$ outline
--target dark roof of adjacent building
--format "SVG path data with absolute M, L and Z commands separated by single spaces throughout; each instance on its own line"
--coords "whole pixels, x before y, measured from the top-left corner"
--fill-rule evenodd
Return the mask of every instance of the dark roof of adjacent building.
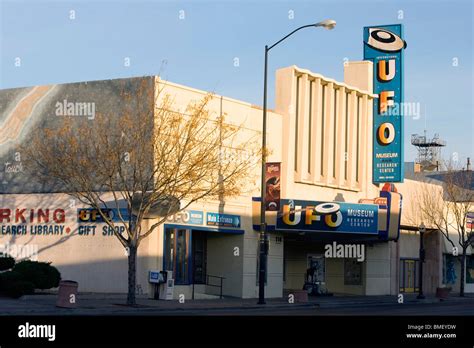
M 470 191 L 474 190 L 474 172 L 471 170 L 447 171 L 419 172 L 414 171 L 414 162 L 405 162 L 405 178 L 408 179 L 418 181 L 429 182 L 433 184 L 437 184 L 441 185 L 448 182 L 448 180 L 453 183 L 462 188 Z

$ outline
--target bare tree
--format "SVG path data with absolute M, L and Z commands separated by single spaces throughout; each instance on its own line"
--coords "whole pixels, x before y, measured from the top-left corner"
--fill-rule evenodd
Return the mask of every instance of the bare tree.
M 457 241 L 462 250 L 460 257 L 461 270 L 460 285 L 460 296 L 464 296 L 466 253 L 468 248 L 474 241 L 474 235 L 471 230 L 466 228 L 466 220 L 469 212 L 472 212 L 474 208 L 474 190 L 472 190 L 472 183 L 473 177 L 472 171 L 459 170 L 449 163 L 446 165 L 447 171 L 439 174 L 440 185 L 435 185 L 428 183 L 424 183 L 412 192 L 412 209 L 411 218 L 412 222 L 419 224 L 422 222 L 431 228 L 437 229 L 450 242 L 453 247 L 453 255 L 460 254 L 453 235 L 457 235 Z
M 243 132 L 243 126 L 226 122 L 225 115 L 217 115 L 209 110 L 209 103 L 214 97 L 210 94 L 198 101 L 189 104 L 184 111 L 179 111 L 172 98 L 163 91 L 142 84 L 137 90 L 131 91 L 125 87 L 120 91 L 125 107 L 120 113 L 109 111 L 97 115 L 94 121 L 65 118 L 55 126 L 47 129 L 41 129 L 22 150 L 26 155 L 30 170 L 40 175 L 43 180 L 60 181 L 68 193 L 83 203 L 97 210 L 105 223 L 113 228 L 115 236 L 128 252 L 128 289 L 127 304 L 132 305 L 136 304 L 135 292 L 137 251 L 140 243 L 157 229 L 169 216 L 188 207 L 195 202 L 239 195 L 246 190 L 251 190 L 253 177 L 253 167 L 259 162 L 258 132 Z M 110 209 L 116 209 L 119 221 L 114 221 L 109 214 Z M 124 225 L 126 233 L 120 234 L 115 227 L 117 223 Z M 150 215 L 158 219 L 152 224 L 142 224 Z M 114 197 L 109 201 L 103 198 L 105 193 Z

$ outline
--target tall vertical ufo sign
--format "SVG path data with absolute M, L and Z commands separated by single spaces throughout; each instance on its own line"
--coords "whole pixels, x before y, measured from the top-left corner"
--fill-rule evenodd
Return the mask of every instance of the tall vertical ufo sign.
M 373 61 L 374 77 L 374 92 L 378 97 L 373 104 L 373 183 L 396 182 L 403 182 L 403 78 L 403 51 L 406 47 L 406 43 L 403 39 L 403 28 L 401 24 L 393 25 L 373 26 L 364 28 L 364 59 Z

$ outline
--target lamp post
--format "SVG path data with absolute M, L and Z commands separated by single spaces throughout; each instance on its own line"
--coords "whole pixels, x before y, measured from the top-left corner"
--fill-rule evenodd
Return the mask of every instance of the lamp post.
M 268 249 L 268 243 L 266 231 L 265 210 L 266 212 L 265 195 L 266 192 L 265 187 L 265 171 L 267 151 L 266 148 L 266 135 L 267 119 L 266 115 L 267 111 L 267 78 L 268 56 L 268 52 L 274 47 L 299 30 L 310 27 L 322 27 L 329 30 L 334 28 L 337 23 L 333 20 L 328 19 L 314 24 L 306 25 L 299 27 L 272 45 L 271 46 L 265 45 L 265 52 L 264 75 L 263 113 L 262 144 L 261 187 L 261 200 L 260 223 L 260 240 L 259 263 L 259 299 L 258 304 L 265 304 L 265 288 L 266 264 Z
M 423 237 L 426 230 L 424 223 L 420 223 L 422 224 L 419 226 L 420 239 L 419 260 L 420 258 L 419 275 L 419 293 L 417 297 L 417 299 L 425 299 L 425 297 L 423 293 L 423 265 L 425 258 L 425 253 Z

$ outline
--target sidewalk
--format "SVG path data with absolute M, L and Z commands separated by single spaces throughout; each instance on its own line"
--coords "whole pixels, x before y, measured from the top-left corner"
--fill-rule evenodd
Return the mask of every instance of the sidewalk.
M 0 298 L 0 315 L 97 315 L 150 314 L 159 315 L 161 311 L 182 311 L 184 315 L 186 310 L 198 311 L 205 315 L 207 311 L 220 310 L 245 309 L 278 308 L 291 310 L 291 308 L 364 308 L 370 306 L 382 306 L 399 305 L 397 296 L 342 296 L 320 297 L 310 297 L 308 303 L 289 303 L 287 298 L 266 299 L 266 305 L 257 305 L 257 299 L 230 298 L 207 300 L 185 300 L 183 304 L 176 300 L 170 301 L 157 301 L 141 296 L 137 296 L 137 306 L 133 307 L 125 306 L 126 294 L 83 294 L 79 293 L 77 297 L 77 309 L 64 309 L 55 307 L 56 294 L 42 294 L 25 296 L 17 300 L 6 298 Z M 413 305 L 430 303 L 466 301 L 474 304 L 474 294 L 469 294 L 463 298 L 453 295 L 444 301 L 429 295 L 423 300 L 416 300 L 416 294 L 404 294 L 404 303 Z

